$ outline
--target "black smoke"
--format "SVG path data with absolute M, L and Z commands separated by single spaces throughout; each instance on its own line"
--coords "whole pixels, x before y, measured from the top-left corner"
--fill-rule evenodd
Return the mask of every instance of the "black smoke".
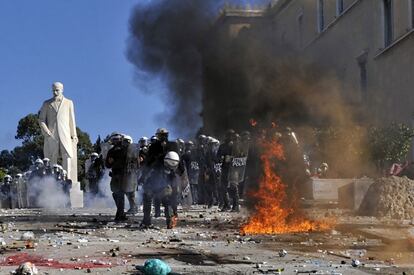
M 169 118 L 168 122 L 175 127 L 180 134 L 194 133 L 201 124 L 200 114 L 201 110 L 202 78 L 202 57 L 201 50 L 211 23 L 214 9 L 212 4 L 216 1 L 204 0 L 160 0 L 136 7 L 130 20 L 130 27 L 131 35 L 128 47 L 128 59 L 136 66 L 138 74 L 147 73 L 149 77 L 160 76 L 166 83 L 168 89 L 167 94 L 159 94 L 166 103 L 168 111 L 165 115 Z M 156 93 L 158 91 L 150 91 Z
M 234 128 L 239 131 L 249 128 L 249 119 L 253 118 L 261 123 L 269 125 L 273 121 L 296 126 L 345 124 L 349 122 L 349 116 L 338 94 L 338 87 L 325 62 L 308 62 L 301 54 L 294 52 L 290 46 L 275 38 L 271 18 L 264 15 L 264 19 L 254 21 L 249 27 L 243 28 L 235 37 L 230 37 L 217 20 L 220 8 L 225 2 L 214 0 L 157 0 L 146 4 L 138 5 L 134 10 L 130 20 L 130 36 L 127 55 L 129 60 L 136 66 L 137 72 L 140 76 L 161 77 L 166 83 L 168 90 L 166 94 L 157 94 L 167 102 L 167 116 L 170 123 L 180 135 L 187 136 L 195 134 L 201 125 L 207 134 L 220 136 L 227 128 Z

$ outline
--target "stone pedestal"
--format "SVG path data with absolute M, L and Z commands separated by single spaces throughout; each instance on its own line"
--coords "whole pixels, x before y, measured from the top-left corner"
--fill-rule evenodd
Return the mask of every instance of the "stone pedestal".
M 70 191 L 70 196 L 71 204 L 72 208 L 82 208 L 83 206 L 83 191 L 81 191 L 79 182 L 74 182 L 76 183 L 72 183 L 72 187 Z
M 359 179 L 356 179 L 352 182 L 344 186 L 340 187 L 338 191 L 339 201 L 339 207 L 343 208 L 355 210 L 355 211 L 359 209 L 360 205 L 373 181 L 373 179 L 369 178 L 363 178 Z
M 343 186 L 347 185 L 353 181 L 353 179 L 329 179 L 311 178 L 307 185 L 305 197 L 306 199 L 315 200 L 334 201 L 338 201 L 338 189 Z

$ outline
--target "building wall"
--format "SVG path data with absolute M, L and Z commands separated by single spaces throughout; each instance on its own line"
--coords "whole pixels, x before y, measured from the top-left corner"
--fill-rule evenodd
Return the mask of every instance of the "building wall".
M 270 16 L 274 33 L 272 36 L 276 43 L 288 44 L 296 50 L 302 53 L 308 59 L 330 70 L 335 74 L 341 84 L 344 96 L 351 104 L 358 104 L 368 111 L 368 114 L 380 122 L 396 121 L 410 123 L 414 109 L 414 37 L 412 25 L 410 0 L 392 0 L 392 25 L 393 39 L 391 45 L 385 47 L 384 40 L 384 9 L 382 0 L 344 0 L 344 12 L 338 16 L 336 5 L 338 1 L 328 0 L 280 0 L 272 9 Z M 317 2 L 323 2 L 324 27 L 321 32 L 318 28 L 318 8 L 321 4 Z M 361 71 L 361 66 L 366 67 L 366 89 L 362 88 Z

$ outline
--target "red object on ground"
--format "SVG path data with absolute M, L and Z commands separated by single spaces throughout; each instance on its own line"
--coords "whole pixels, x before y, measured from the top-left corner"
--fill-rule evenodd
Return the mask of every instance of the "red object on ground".
M 50 259 L 46 259 L 36 255 L 32 255 L 27 253 L 20 253 L 18 254 L 12 255 L 5 258 L 5 260 L 0 262 L 0 266 L 18 266 L 26 262 L 30 262 L 38 266 L 48 267 L 53 268 L 76 269 L 99 268 L 106 268 L 114 266 L 111 262 L 106 262 L 99 260 L 95 262 L 90 262 L 62 263 L 56 260 Z

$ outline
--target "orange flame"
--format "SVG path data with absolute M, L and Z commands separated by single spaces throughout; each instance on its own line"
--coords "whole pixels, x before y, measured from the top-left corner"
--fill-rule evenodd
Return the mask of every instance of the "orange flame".
M 242 234 L 276 234 L 302 232 L 327 230 L 333 227 L 333 222 L 310 221 L 299 213 L 291 204 L 287 203 L 286 185 L 282 181 L 280 177 L 275 172 L 274 160 L 285 160 L 283 146 L 276 140 L 269 141 L 262 138 L 259 143 L 262 150 L 261 160 L 263 165 L 263 175 L 260 181 L 259 189 L 251 195 L 257 202 L 252 216 L 248 219 L 247 223 L 242 226 L 241 231 Z
M 249 120 L 249 122 L 252 127 L 256 127 L 258 123 L 255 119 L 254 119 L 253 118 Z

